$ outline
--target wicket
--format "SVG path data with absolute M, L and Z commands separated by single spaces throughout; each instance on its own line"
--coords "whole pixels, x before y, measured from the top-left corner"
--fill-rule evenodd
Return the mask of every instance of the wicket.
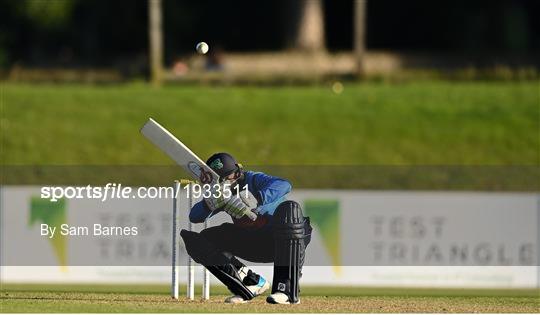
M 181 194 L 180 190 L 183 185 L 188 185 L 196 182 L 185 179 L 176 180 L 173 185 L 173 202 L 172 209 L 173 211 L 172 218 L 172 279 L 171 296 L 175 299 L 179 299 L 179 271 L 178 260 L 179 238 L 178 218 L 179 200 L 178 195 Z M 188 254 L 187 275 L 188 273 L 187 284 L 187 298 L 194 301 L 195 295 L 195 263 Z M 209 271 L 203 267 L 202 299 L 208 300 L 210 296 L 210 278 Z M 187 209 L 188 215 L 194 203 L 193 197 L 191 193 L 188 193 Z M 192 223 L 188 220 L 188 230 L 192 232 Z M 207 222 L 204 222 L 204 228 L 207 228 Z

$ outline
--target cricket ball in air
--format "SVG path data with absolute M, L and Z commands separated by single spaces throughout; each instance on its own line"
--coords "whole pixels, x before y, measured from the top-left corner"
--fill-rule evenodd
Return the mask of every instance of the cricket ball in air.
M 196 51 L 200 54 L 206 54 L 208 52 L 209 48 L 208 44 L 204 42 L 199 42 L 196 46 Z

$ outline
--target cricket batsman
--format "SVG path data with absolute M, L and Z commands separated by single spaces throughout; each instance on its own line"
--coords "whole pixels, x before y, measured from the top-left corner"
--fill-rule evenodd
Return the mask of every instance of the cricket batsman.
M 286 196 L 291 190 L 291 184 L 286 180 L 259 172 L 245 171 L 229 153 L 218 153 L 211 156 L 205 163 L 219 175 L 222 183 L 230 185 L 233 195 L 225 198 L 223 193 L 215 192 L 194 205 L 190 212 L 189 218 L 192 223 L 201 223 L 218 212 L 225 212 L 231 216 L 233 223 L 226 223 L 197 232 L 182 230 L 181 234 L 188 253 L 194 261 L 204 266 L 234 294 L 225 300 L 226 303 L 244 303 L 263 293 L 271 287 L 267 280 L 244 265 L 238 258 L 257 263 L 274 263 L 274 270 L 271 294 L 266 299 L 267 303 L 280 304 L 299 304 L 299 282 L 304 261 L 306 246 L 310 243 L 312 229 L 308 217 L 304 217 L 300 205 L 294 201 L 286 200 Z M 253 220 L 247 216 L 252 211 L 258 216 Z

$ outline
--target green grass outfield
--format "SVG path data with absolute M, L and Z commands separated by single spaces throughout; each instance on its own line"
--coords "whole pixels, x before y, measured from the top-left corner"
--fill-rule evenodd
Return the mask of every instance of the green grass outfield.
M 211 300 L 206 302 L 200 300 L 188 301 L 182 297 L 178 302 L 169 296 L 168 287 L 143 285 L 132 286 L 84 285 L 45 285 L 9 284 L 1 286 L 1 312 L 32 312 L 37 313 L 60 312 L 90 312 L 94 313 L 115 312 L 131 313 L 144 312 L 166 312 L 170 313 L 191 312 L 214 312 L 225 313 L 248 312 L 252 313 L 265 312 L 293 313 L 298 312 L 333 313 L 353 312 L 382 313 L 420 312 L 427 313 L 453 312 L 460 313 L 497 313 L 501 312 L 508 313 L 538 313 L 540 309 L 540 290 L 482 290 L 460 289 L 423 289 L 304 287 L 302 291 L 301 303 L 297 305 L 272 305 L 266 304 L 263 297 L 258 298 L 250 303 L 241 305 L 229 305 L 222 303 L 227 294 L 223 286 L 213 287 Z
M 161 89 L 154 89 L 142 84 L 99 86 L 1 84 L 0 155 L 2 164 L 14 165 L 171 165 L 171 161 L 137 132 L 150 115 L 168 128 L 203 158 L 217 151 L 230 151 L 244 164 L 253 165 L 524 165 L 538 166 L 540 162 L 540 129 L 539 82 L 466 82 L 421 81 L 401 84 L 367 83 L 347 83 L 342 94 L 334 94 L 329 86 L 262 87 L 248 86 L 167 86 Z

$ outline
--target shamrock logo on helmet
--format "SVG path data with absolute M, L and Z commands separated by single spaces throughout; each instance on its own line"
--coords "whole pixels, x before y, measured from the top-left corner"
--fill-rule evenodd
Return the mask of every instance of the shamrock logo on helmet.
M 215 160 L 210 164 L 210 166 L 213 170 L 217 170 L 222 169 L 224 165 L 223 164 L 222 162 L 219 158 Z

